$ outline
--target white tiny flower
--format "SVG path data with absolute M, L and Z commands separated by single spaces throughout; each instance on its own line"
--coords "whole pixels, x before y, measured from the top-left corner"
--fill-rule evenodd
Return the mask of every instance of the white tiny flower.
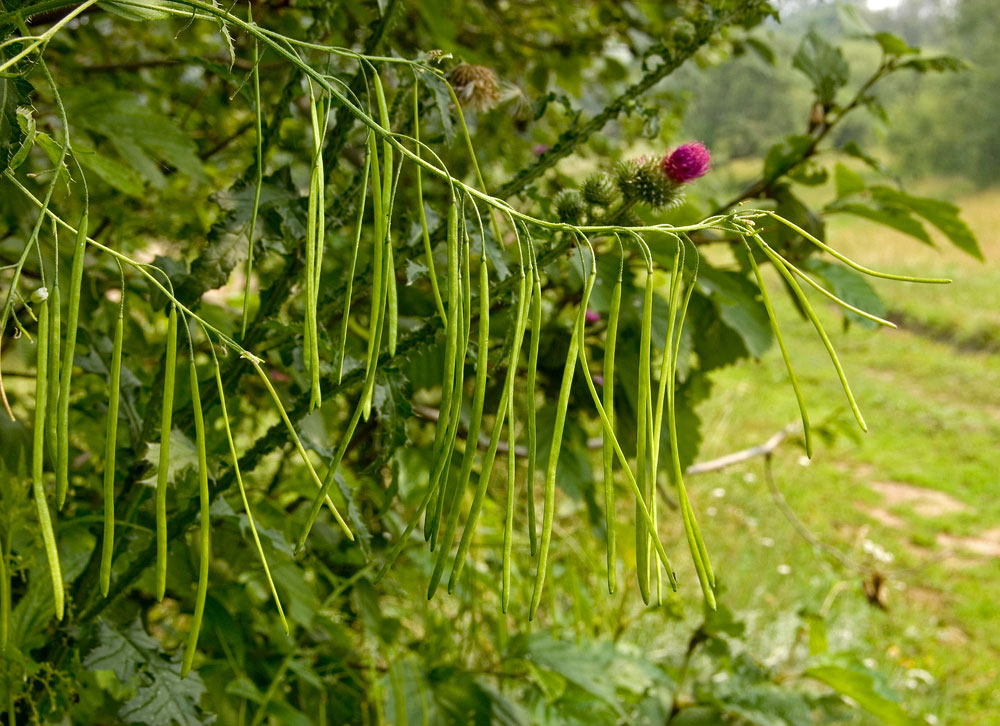
M 706 512 L 708 516 L 712 517 L 716 516 L 718 512 L 717 508 L 713 506 L 710 506 L 706 508 Z
M 778 574 L 783 575 L 783 576 L 788 575 L 792 572 L 792 568 L 788 565 L 783 563 L 778 565 L 777 570 Z
M 926 714 L 925 719 L 926 723 L 932 726 L 939 724 L 939 720 L 937 716 L 933 714 Z
M 803 467 L 807 467 L 811 465 L 811 460 L 807 456 L 803 455 L 798 458 L 797 463 Z
M 765 547 L 769 548 L 774 546 L 775 542 L 771 537 L 762 537 L 760 540 L 760 544 Z
M 726 495 L 726 490 L 720 486 L 716 488 L 712 489 L 710 493 L 712 497 L 717 498 L 722 498 Z
M 757 476 L 752 472 L 746 472 L 743 476 L 744 483 L 751 484 L 755 483 L 757 480 Z
M 866 667 L 871 669 L 875 669 L 877 665 L 876 661 L 872 658 L 865 658 L 862 662 Z

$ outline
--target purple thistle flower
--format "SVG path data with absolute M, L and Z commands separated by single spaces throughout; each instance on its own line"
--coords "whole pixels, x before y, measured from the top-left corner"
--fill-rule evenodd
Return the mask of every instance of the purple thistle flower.
M 542 144 L 538 144 L 534 146 L 533 151 L 536 156 L 541 156 L 548 151 L 549 147 L 550 146 Z
M 592 375 L 592 379 L 595 385 L 604 386 L 604 379 L 602 375 L 598 374 Z
M 585 320 L 587 324 L 594 324 L 600 321 L 601 317 L 599 313 L 588 308 L 585 314 Z
M 676 184 L 683 184 L 694 180 L 708 173 L 710 162 L 710 151 L 700 142 L 691 142 L 680 146 L 664 157 L 661 163 L 661 170 L 666 177 Z

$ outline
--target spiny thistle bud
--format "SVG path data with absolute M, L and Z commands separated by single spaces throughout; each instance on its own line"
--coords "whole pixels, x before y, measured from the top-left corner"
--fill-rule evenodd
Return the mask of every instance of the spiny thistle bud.
M 612 205 L 617 197 L 617 193 L 613 179 L 607 173 L 599 172 L 587 178 L 581 188 L 584 199 L 590 204 L 604 207 L 608 207 Z
M 449 76 L 449 80 L 463 106 L 467 106 L 477 111 L 485 111 L 495 107 L 501 98 L 501 94 L 495 73 L 489 68 L 484 66 L 467 64 L 461 64 L 453 68 Z
M 710 151 L 700 142 L 692 142 L 680 146 L 664 157 L 661 162 L 662 173 L 671 181 L 678 185 L 690 182 L 708 173 L 710 162 Z
M 578 224 L 582 221 L 584 213 L 584 206 L 583 201 L 579 193 L 575 190 L 562 190 L 555 198 L 554 202 L 556 213 L 560 221 L 569 224 Z
M 679 201 L 679 192 L 676 186 L 660 169 L 661 162 L 657 160 L 648 160 L 644 157 L 618 163 L 615 169 L 619 188 L 626 200 L 642 202 L 655 209 L 671 206 Z

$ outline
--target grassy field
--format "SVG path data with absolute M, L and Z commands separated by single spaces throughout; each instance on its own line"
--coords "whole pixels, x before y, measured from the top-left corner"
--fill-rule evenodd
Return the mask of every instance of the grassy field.
M 922 724 L 996 724 L 1000 715 L 1000 496 L 1000 286 L 1000 189 L 962 197 L 963 215 L 977 234 L 987 259 L 983 264 L 944 244 L 936 249 L 869 223 L 839 218 L 832 223 L 829 238 L 835 247 L 871 267 L 913 274 L 946 275 L 955 281 L 948 287 L 885 282 L 876 286 L 902 324 L 899 330 L 841 330 L 838 314 L 829 308 L 825 320 L 870 428 L 868 434 L 847 434 L 854 422 L 826 351 L 785 299 L 778 310 L 815 425 L 826 421 L 838 435 L 820 444 L 810 462 L 797 441 L 790 440 L 772 456 L 773 481 L 806 528 L 825 545 L 836 548 L 844 562 L 805 542 L 776 504 L 768 485 L 763 458 L 690 481 L 723 577 L 728 606 L 739 612 L 767 612 L 799 603 L 831 615 L 831 640 L 861 648 L 881 668 L 890 670 L 907 710 Z M 797 408 L 779 354 L 775 348 L 758 363 L 726 369 L 715 375 L 717 393 L 701 408 L 706 438 L 700 457 L 706 459 L 762 442 L 797 417 Z M 862 584 L 876 572 L 883 578 L 884 611 L 868 604 Z

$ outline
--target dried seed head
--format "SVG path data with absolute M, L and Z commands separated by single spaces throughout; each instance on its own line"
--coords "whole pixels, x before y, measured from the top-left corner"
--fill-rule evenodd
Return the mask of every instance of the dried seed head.
M 477 111 L 485 111 L 495 107 L 501 98 L 501 94 L 495 73 L 489 68 L 484 66 L 468 64 L 461 64 L 453 68 L 449 76 L 449 80 L 463 106 L 467 106 Z
M 590 204 L 604 207 L 608 207 L 612 205 L 617 197 L 617 193 L 614 181 L 608 173 L 600 172 L 588 177 L 581 188 L 584 199 Z
M 556 213 L 561 221 L 568 224 L 578 224 L 583 220 L 584 212 L 584 207 L 583 200 L 579 193 L 575 190 L 562 190 L 555 198 L 554 202 Z

